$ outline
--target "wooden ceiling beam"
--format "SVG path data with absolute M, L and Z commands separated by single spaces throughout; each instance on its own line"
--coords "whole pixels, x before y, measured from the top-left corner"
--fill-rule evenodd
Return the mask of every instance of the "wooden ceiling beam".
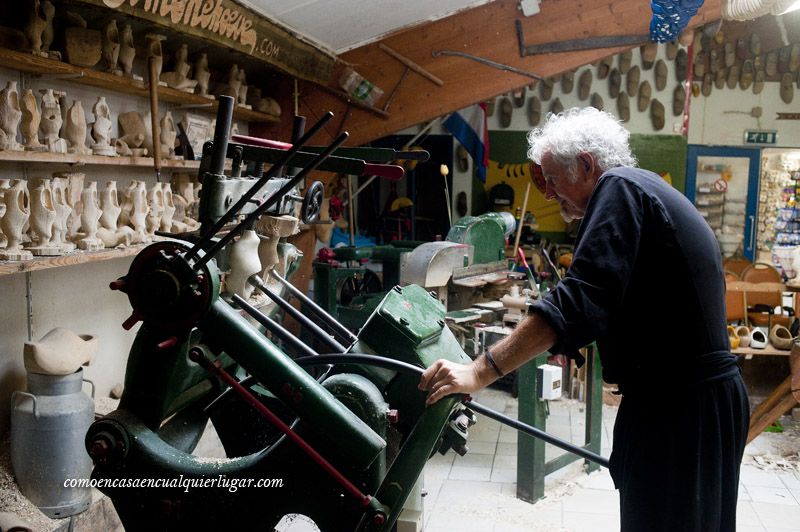
M 649 2 L 624 0 L 543 0 L 538 15 L 522 17 L 516 0 L 498 0 L 488 4 L 393 34 L 380 41 L 444 81 L 444 85 L 440 87 L 414 72 L 409 73 L 397 91 L 385 118 L 360 108 L 349 106 L 340 98 L 310 84 L 302 83 L 299 111 L 311 120 L 329 110 L 338 115 L 325 131 L 331 139 L 336 133 L 345 112 L 344 129 L 351 132 L 349 145 L 358 145 L 449 113 L 475 103 L 529 85 L 533 79 L 518 74 L 502 71 L 464 58 L 449 56 L 432 57 L 432 51 L 445 49 L 464 52 L 518 68 L 545 77 L 571 70 L 625 50 L 626 46 L 521 57 L 515 27 L 516 19 L 522 19 L 525 45 L 529 45 L 605 36 L 644 35 L 648 33 L 651 16 Z M 350 51 L 340 56 L 341 63 L 350 65 L 362 76 L 382 89 L 385 95 L 376 105 L 382 107 L 388 95 L 402 77 L 406 66 L 379 48 L 377 42 Z M 691 22 L 688 27 L 697 27 L 720 18 L 720 0 L 708 0 Z M 255 134 L 284 138 L 290 129 L 291 112 L 285 112 L 282 124 L 256 126 Z M 291 86 L 276 87 L 287 111 L 291 109 Z

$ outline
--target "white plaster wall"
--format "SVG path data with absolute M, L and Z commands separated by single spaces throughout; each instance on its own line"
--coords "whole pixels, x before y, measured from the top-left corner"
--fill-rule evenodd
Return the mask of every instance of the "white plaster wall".
M 752 94 L 752 88 L 746 91 L 739 89 L 714 89 L 709 97 L 699 97 L 692 100 L 689 131 L 689 142 L 696 144 L 739 146 L 744 145 L 744 130 L 751 129 L 778 130 L 777 146 L 786 147 L 800 147 L 800 120 L 777 120 L 777 113 L 800 113 L 800 92 L 794 83 L 794 97 L 791 104 L 784 103 L 780 96 L 780 82 L 765 82 L 762 92 L 758 95 Z M 762 107 L 762 115 L 759 119 L 749 115 L 753 107 Z

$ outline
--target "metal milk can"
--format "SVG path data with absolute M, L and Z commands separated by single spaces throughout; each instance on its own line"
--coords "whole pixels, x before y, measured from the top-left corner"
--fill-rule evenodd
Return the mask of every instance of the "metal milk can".
M 11 458 L 13 470 L 22 493 L 46 515 L 51 518 L 61 518 L 80 513 L 88 508 L 92 495 L 90 486 L 80 487 L 71 480 L 90 479 L 92 462 L 85 449 L 84 438 L 94 418 L 94 383 L 83 378 L 83 369 L 69 375 L 52 375 L 27 373 L 28 392 L 14 391 L 11 398 Z M 92 398 L 82 392 L 83 380 L 92 385 Z

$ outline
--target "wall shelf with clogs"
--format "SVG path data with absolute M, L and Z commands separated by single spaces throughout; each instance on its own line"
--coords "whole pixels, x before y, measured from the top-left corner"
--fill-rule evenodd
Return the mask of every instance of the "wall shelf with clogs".
M 147 84 L 139 80 L 126 78 L 109 73 L 76 66 L 66 63 L 27 53 L 0 48 L 0 66 L 33 75 L 55 76 L 70 82 L 145 98 L 149 97 L 149 89 Z M 160 101 L 188 106 L 196 106 L 210 112 L 216 112 L 218 101 L 165 86 L 158 86 L 158 96 Z M 234 109 L 234 117 L 249 122 L 279 122 L 279 117 L 238 106 Z
M 15 274 L 76 265 L 94 262 L 104 261 L 136 255 L 140 251 L 147 245 L 141 244 L 120 248 L 88 252 L 84 251 L 77 251 L 66 255 L 46 257 L 37 257 L 33 259 L 21 261 L 0 261 L 0 277 Z
M 116 157 L 93 155 L 66 154 L 46 152 L 16 151 L 0 151 L 0 162 L 43 163 L 57 163 L 76 166 L 93 165 L 99 165 L 154 168 L 154 159 L 150 157 L 116 156 Z M 198 169 L 200 164 L 199 160 L 176 160 L 164 159 L 160 166 L 165 169 Z

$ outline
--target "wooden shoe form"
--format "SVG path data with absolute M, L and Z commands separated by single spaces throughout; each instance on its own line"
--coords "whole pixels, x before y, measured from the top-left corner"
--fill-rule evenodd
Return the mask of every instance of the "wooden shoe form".
M 751 332 L 749 328 L 743 325 L 735 328 L 735 333 L 739 340 L 739 346 L 743 348 L 750 347 L 751 341 Z
M 633 66 L 628 72 L 626 76 L 626 85 L 627 93 L 629 97 L 634 97 L 638 94 L 638 90 L 641 77 L 641 73 L 638 66 Z
M 258 273 L 263 269 L 259 256 L 259 250 L 260 238 L 254 230 L 244 230 L 238 241 L 232 247 L 229 260 L 230 270 L 225 279 L 225 293 L 231 295 L 236 294 L 245 299 L 249 298 L 255 288 L 246 281 L 253 275 Z
M 600 111 L 604 111 L 604 102 L 602 98 L 599 94 L 595 92 L 596 93 L 592 93 L 590 100 L 590 105 Z
M 112 20 L 104 27 L 102 35 L 102 56 L 105 62 L 106 71 L 119 75 L 123 74 L 118 65 L 121 45 L 120 40 L 120 34 L 118 29 L 116 20 Z
M 56 211 L 56 217 L 53 223 L 53 227 L 51 240 L 51 244 L 60 248 L 62 252 L 70 252 L 75 249 L 75 245 L 67 240 L 68 228 L 68 222 L 72 213 L 72 209 L 67 201 L 68 191 L 67 193 L 68 179 L 61 177 L 53 177 L 51 185 L 53 200 L 53 204 Z
M 14 150 L 18 151 L 23 149 L 21 145 L 16 140 L 18 128 L 22 117 L 22 113 L 19 103 L 19 95 L 16 81 L 8 81 L 7 85 L 0 93 L 0 129 L 3 135 L 1 149 Z
M 279 263 L 279 256 L 277 250 L 277 245 L 280 239 L 291 236 L 299 231 L 299 220 L 292 216 L 284 215 L 279 217 L 269 216 L 264 216 L 258 222 L 256 228 L 261 236 L 258 253 L 262 269 L 262 279 L 266 282 L 270 282 L 269 272 Z
M 728 336 L 730 345 L 730 349 L 733 350 L 740 348 L 740 339 L 736 334 L 734 329 L 732 326 L 728 326 L 727 329 Z
M 97 237 L 98 223 L 102 213 L 98 200 L 97 183 L 93 181 L 83 191 L 81 197 L 82 208 L 81 217 L 81 229 L 85 236 L 77 242 L 80 249 L 88 251 L 96 251 L 104 248 L 104 243 Z
M 23 349 L 25 369 L 29 372 L 34 373 L 54 375 L 68 375 L 73 373 L 81 367 L 92 363 L 99 347 L 99 342 L 96 336 L 90 335 L 78 335 L 67 329 L 58 327 L 53 329 L 36 342 L 26 342 Z
M 775 349 L 782 350 L 791 350 L 794 339 L 788 329 L 781 325 L 774 325 L 771 329 L 769 335 L 769 341 Z
M 110 143 L 111 131 L 113 124 L 110 117 L 110 110 L 105 98 L 106 97 L 100 96 L 92 109 L 95 120 L 92 125 L 91 134 L 94 144 L 92 148 L 92 153 L 96 155 L 109 156 L 116 156 L 116 150 Z
M 20 126 L 20 132 L 23 138 L 23 146 L 26 151 L 46 151 L 47 148 L 39 142 L 38 133 L 41 120 L 41 115 L 34 95 L 31 89 L 25 89 L 20 100 L 21 119 Z
M 60 92 L 55 92 L 51 89 L 43 89 L 39 91 L 42 93 L 40 113 L 40 119 L 39 130 L 44 141 L 44 144 L 50 152 L 57 153 L 67 153 L 67 144 L 66 140 L 59 137 L 63 121 L 61 108 L 59 98 L 64 93 Z
M 133 62 L 135 57 L 136 51 L 135 45 L 133 41 L 133 33 L 130 25 L 126 24 L 123 28 L 120 35 L 120 47 L 118 57 L 118 63 L 122 70 L 123 75 L 130 78 L 134 77 L 132 72 Z
M 64 127 L 64 134 L 69 146 L 68 151 L 72 153 L 84 155 L 91 153 L 86 144 L 87 126 L 85 114 L 80 100 L 73 100 L 73 103 L 67 112 Z
M 51 241 L 53 225 L 57 215 L 53 202 L 52 188 L 49 180 L 45 179 L 38 186 L 34 188 L 31 194 L 31 210 L 30 223 L 31 229 L 36 237 L 36 244 L 26 248 L 32 253 L 37 256 L 49 256 L 60 255 L 62 251 L 61 247 L 57 245 L 51 245 Z
M 32 259 L 33 255 L 28 251 L 22 249 L 22 237 L 23 229 L 30 217 L 29 198 L 27 188 L 27 182 L 22 180 L 15 180 L 3 194 L 3 202 L 5 206 L 5 212 L 0 222 L 0 227 L 7 240 L 7 245 L 5 249 L 0 250 L 0 260 L 12 260 L 16 261 Z
M 756 328 L 752 330 L 751 335 L 751 340 L 750 347 L 754 349 L 766 349 L 768 342 L 767 335 L 761 330 Z

